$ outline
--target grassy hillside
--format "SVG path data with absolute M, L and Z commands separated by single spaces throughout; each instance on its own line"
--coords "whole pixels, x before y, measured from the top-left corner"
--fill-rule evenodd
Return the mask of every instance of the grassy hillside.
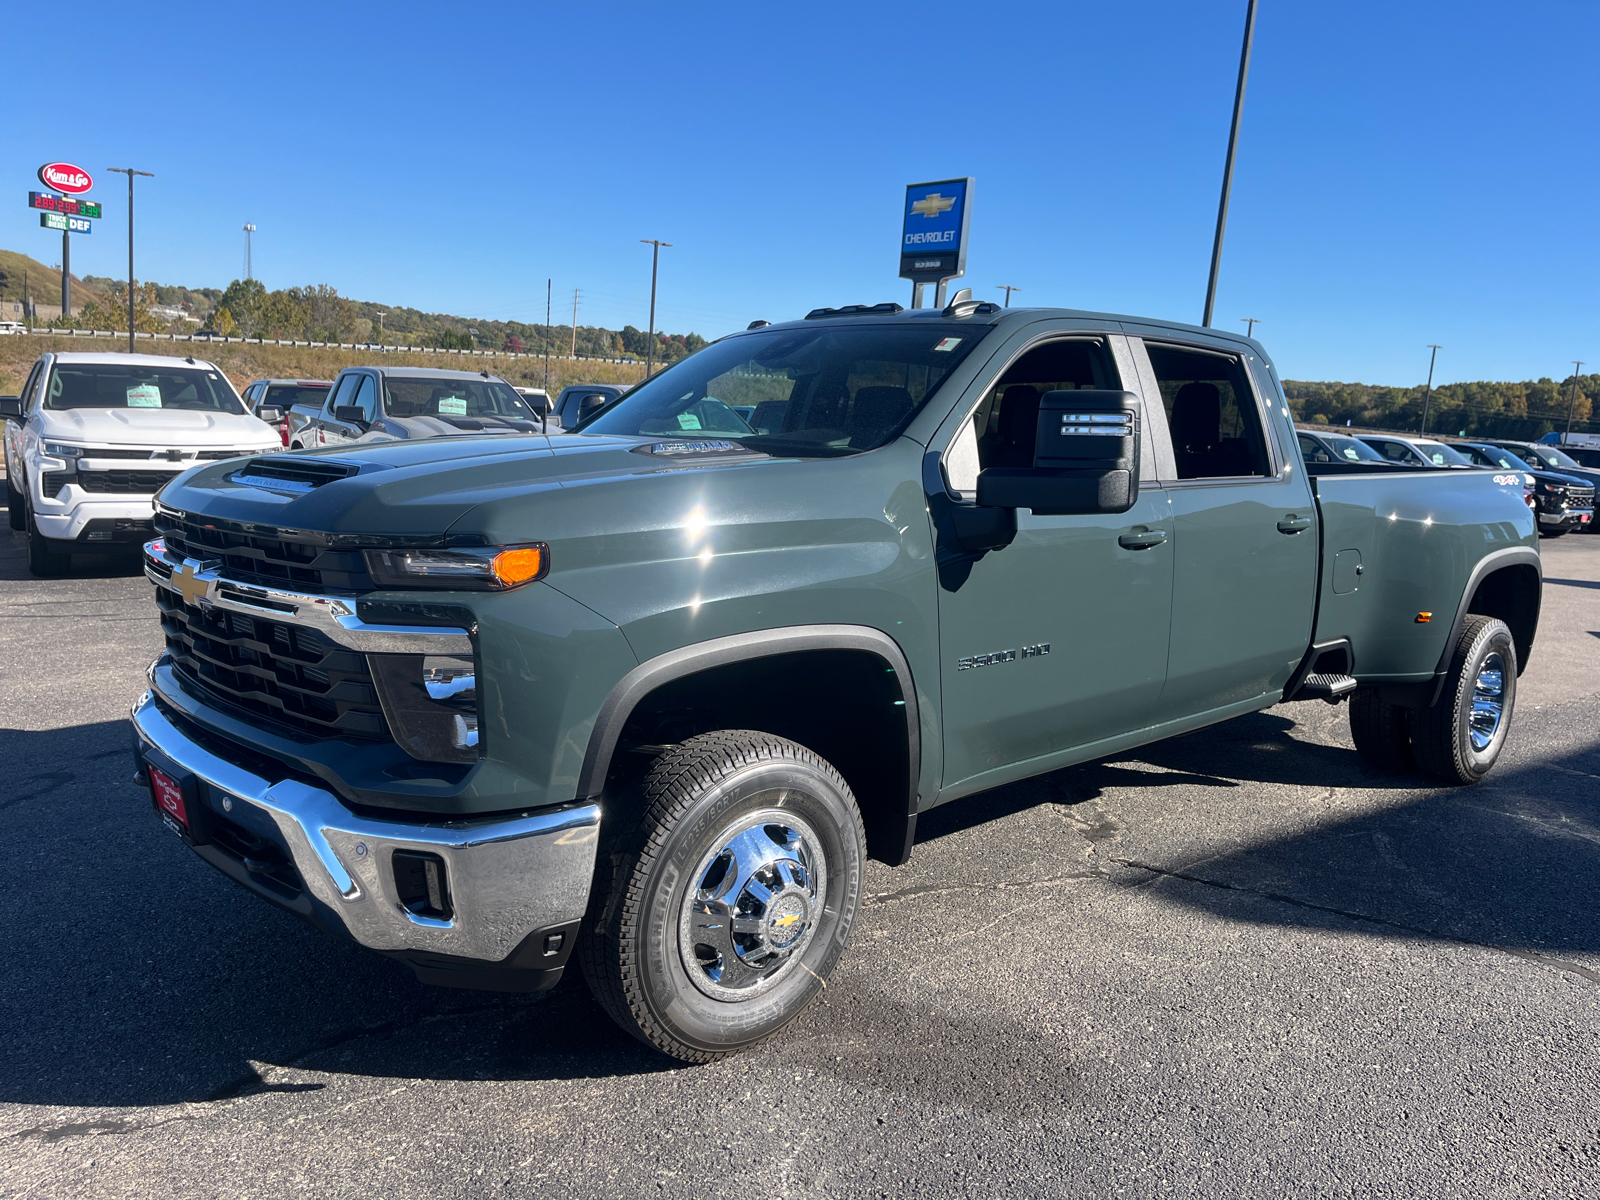
M 0 250 L 0 301 L 21 301 L 24 297 L 24 282 L 38 305 L 60 305 L 60 272 L 24 254 L 7 250 Z M 107 298 L 105 292 L 98 287 L 85 283 L 75 274 L 72 278 L 72 298 L 74 311 L 92 301 L 103 305 Z
M 217 365 L 240 391 L 255 379 L 267 377 L 332 379 L 342 367 L 375 364 L 391 367 L 403 365 L 491 372 L 518 386 L 544 387 L 544 360 L 504 356 L 482 357 L 398 352 L 380 353 L 358 350 L 227 343 L 139 343 L 140 352 L 183 356 L 189 354 Z M 101 339 L 21 335 L 0 337 L 0 394 L 16 395 L 38 354 L 53 351 L 114 351 L 127 343 Z M 631 384 L 643 377 L 644 364 L 604 363 L 551 358 L 549 375 L 552 394 L 567 384 L 605 382 Z

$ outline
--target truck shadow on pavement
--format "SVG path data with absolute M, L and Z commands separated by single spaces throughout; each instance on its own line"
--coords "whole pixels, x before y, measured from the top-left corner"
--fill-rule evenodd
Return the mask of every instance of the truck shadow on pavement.
M 0 731 L 1 894 L 11 935 L 0 1064 L 0 1101 L 41 1105 L 126 1106 L 217 1100 L 257 1092 L 319 1089 L 319 1074 L 458 1080 L 593 1079 L 673 1070 L 676 1066 L 622 1034 L 589 1000 L 576 971 L 547 996 L 524 996 L 425 988 L 401 965 L 319 934 L 218 876 L 167 833 L 132 782 L 127 725 L 114 721 L 44 732 Z M 1379 797 L 1360 815 L 1227 850 L 1185 846 L 1142 861 L 1125 832 L 1086 833 L 1108 880 L 1238 920 L 1447 939 L 1505 948 L 1542 961 L 1600 949 L 1593 896 L 1600 894 L 1600 754 L 1600 749 L 1501 773 L 1476 789 L 1421 791 L 1403 801 Z M 1374 779 L 1350 750 L 1287 738 L 1292 721 L 1266 712 L 1110 762 L 1088 764 L 977 796 L 924 816 L 918 857 L 941 854 L 940 839 L 1043 804 L 1079 810 L 1110 787 L 1190 787 L 1225 805 L 1246 780 L 1320 788 L 1419 789 L 1418 778 Z M 834 1021 L 811 1016 L 783 1053 L 834 1074 L 867 1069 L 842 1060 L 890 1053 L 861 1043 L 862 1029 L 890 1028 L 921 1046 L 935 1078 L 940 1043 L 972 1045 L 973 1035 L 854 982 L 848 967 L 823 1004 L 853 1025 L 851 1054 L 834 1053 Z M 1070 1091 L 1065 1047 L 1044 1063 Z M 864 939 L 853 954 L 875 953 Z

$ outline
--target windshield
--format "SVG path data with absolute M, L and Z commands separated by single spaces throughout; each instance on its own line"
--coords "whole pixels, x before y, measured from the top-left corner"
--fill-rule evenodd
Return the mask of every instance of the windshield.
M 426 416 L 479 418 L 484 417 L 500 417 L 515 420 L 533 420 L 538 417 L 531 406 L 508 385 L 497 380 L 388 377 L 385 381 L 385 398 L 388 415 L 396 418 Z
M 1420 440 L 1414 443 L 1417 449 L 1436 466 L 1473 466 L 1471 460 L 1451 447 L 1442 443 Z
M 1582 465 L 1560 450 L 1552 447 L 1540 445 L 1532 447 L 1533 453 L 1548 465 L 1559 468 L 1576 468 L 1582 470 Z
M 1472 446 L 1468 451 L 1471 458 L 1485 465 L 1521 471 L 1526 468 L 1526 464 L 1506 450 L 1491 446 Z
M 276 385 L 268 387 L 264 399 L 259 403 L 263 406 L 278 407 L 285 410 L 297 404 L 321 407 L 326 399 L 331 385 L 325 384 L 318 386 Z
M 578 432 L 701 440 L 708 435 L 731 439 L 748 448 L 786 456 L 844 456 L 874 449 L 891 441 L 989 330 L 981 325 L 951 337 L 949 325 L 875 325 L 851 328 L 830 321 L 821 326 L 733 336 L 703 349 L 643 385 L 581 427 Z
M 158 409 L 218 412 L 240 414 L 245 411 L 228 384 L 217 371 L 200 368 L 172 368 L 114 364 L 65 363 L 54 366 L 44 405 L 50 409 Z
M 1335 453 L 1350 461 L 1369 461 L 1386 462 L 1383 456 L 1366 444 L 1352 437 L 1341 435 L 1324 435 L 1324 439 L 1329 448 Z

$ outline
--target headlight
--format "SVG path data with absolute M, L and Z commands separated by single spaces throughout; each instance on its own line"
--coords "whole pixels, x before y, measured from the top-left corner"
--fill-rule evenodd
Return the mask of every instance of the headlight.
M 550 556 L 548 546 L 542 542 L 515 546 L 430 550 L 393 551 L 375 550 L 366 552 L 367 566 L 374 580 L 380 587 L 449 589 L 456 590 L 507 590 L 543 578 L 549 571 Z
M 45 454 L 64 458 L 80 456 L 84 451 L 81 447 L 67 444 L 51 442 L 42 442 L 42 449 Z

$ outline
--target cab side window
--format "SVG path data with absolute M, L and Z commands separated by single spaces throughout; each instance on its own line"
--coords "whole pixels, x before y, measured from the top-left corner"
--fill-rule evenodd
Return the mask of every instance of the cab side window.
M 330 392 L 324 411 L 328 417 L 333 417 L 338 407 L 346 406 L 352 403 L 351 395 L 359 377 L 354 375 L 341 375 L 335 386 Z
M 1178 479 L 1196 479 L 1268 476 L 1272 471 L 1263 425 L 1244 364 L 1237 355 L 1146 341 L 1146 348 L 1160 389 L 1174 451 Z
M 953 490 L 968 495 L 975 491 L 977 472 L 992 467 L 1033 467 L 1040 400 L 1049 391 L 1123 388 L 1108 345 L 1101 338 L 1079 337 L 1050 341 L 1025 353 L 991 384 L 945 455 L 945 472 Z
M 1303 458 L 1307 462 L 1331 462 L 1332 458 L 1324 448 L 1314 440 L 1303 435 L 1298 435 L 1298 445 Z
M 362 410 L 362 420 L 370 424 L 376 419 L 377 411 L 377 398 L 375 385 L 372 377 L 368 375 L 362 375 L 358 390 L 353 400 L 346 402 L 351 403 Z
M 1420 465 L 1423 460 L 1404 443 L 1388 440 L 1376 440 L 1369 442 L 1387 461 L 1408 465 Z

